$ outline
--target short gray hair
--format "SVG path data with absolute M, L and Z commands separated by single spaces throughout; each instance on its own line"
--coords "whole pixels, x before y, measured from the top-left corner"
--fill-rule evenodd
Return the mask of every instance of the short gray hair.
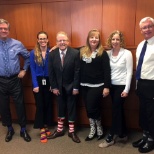
M 140 28 L 141 28 L 141 24 L 149 20 L 153 23 L 154 26 L 154 19 L 150 17 L 145 17 L 142 19 L 141 20 L 139 23 Z

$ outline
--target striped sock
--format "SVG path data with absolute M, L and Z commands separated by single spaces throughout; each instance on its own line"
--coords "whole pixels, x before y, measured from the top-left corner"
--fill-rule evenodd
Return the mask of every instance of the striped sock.
M 57 132 L 59 132 L 63 131 L 64 122 L 65 118 L 58 118 L 58 123 Z
M 74 122 L 69 122 L 69 133 L 75 132 L 74 131 Z
M 43 128 L 41 129 L 40 130 L 40 135 L 41 135 L 40 139 L 41 143 L 46 143 L 47 142 L 47 138 L 45 129 Z

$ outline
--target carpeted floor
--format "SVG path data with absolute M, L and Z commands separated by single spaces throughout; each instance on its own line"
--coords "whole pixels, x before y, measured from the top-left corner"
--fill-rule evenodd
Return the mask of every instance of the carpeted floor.
M 104 154 L 139 154 L 138 149 L 132 147 L 131 143 L 141 137 L 141 132 L 130 131 L 129 134 L 129 138 L 127 143 L 126 144 L 122 143 L 117 143 L 110 147 L 106 148 L 103 149 L 98 147 L 98 144 L 102 142 L 103 140 L 98 141 L 95 139 L 86 143 L 84 140 L 89 132 L 89 128 L 78 128 L 78 133 L 77 133 L 81 140 L 81 143 L 75 143 L 67 136 L 68 130 L 69 129 L 65 128 L 65 135 L 62 137 L 57 138 L 52 140 L 48 140 L 48 142 L 44 144 L 40 142 L 39 130 L 33 129 L 33 125 L 31 124 L 27 125 L 27 129 L 29 133 L 32 138 L 32 141 L 28 143 L 23 140 L 20 136 L 20 129 L 19 125 L 15 124 L 13 124 L 14 130 L 15 128 L 15 133 L 11 142 L 5 142 L 5 137 L 7 130 L 7 128 L 3 127 L 0 121 L 0 154 Z M 154 149 L 153 151 L 148 154 L 154 154 Z M 52 133 L 54 130 L 54 128 L 51 128 Z M 105 134 L 107 134 L 107 131 L 105 131 Z

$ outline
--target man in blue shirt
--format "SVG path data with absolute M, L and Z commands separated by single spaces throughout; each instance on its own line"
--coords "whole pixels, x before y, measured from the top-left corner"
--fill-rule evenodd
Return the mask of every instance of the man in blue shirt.
M 24 102 L 22 84 L 21 79 L 24 77 L 29 66 L 29 52 L 28 52 L 20 41 L 8 37 L 9 35 L 10 25 L 7 20 L 1 19 L 0 20 L 0 111 L 2 122 L 4 125 L 8 127 L 8 131 L 5 140 L 7 142 L 11 141 L 14 134 L 14 130 L 12 126 L 12 121 L 10 109 L 10 96 L 12 96 L 13 100 L 15 103 L 16 110 L 20 126 L 21 126 L 20 136 L 27 142 L 31 141 L 31 139 L 29 135 L 26 130 L 26 116 Z M 24 65 L 22 70 L 20 70 L 20 61 L 19 57 L 20 55 L 23 57 L 24 61 Z

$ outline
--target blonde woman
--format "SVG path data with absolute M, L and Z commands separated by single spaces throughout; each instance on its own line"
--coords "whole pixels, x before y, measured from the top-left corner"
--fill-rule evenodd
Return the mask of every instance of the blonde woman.
M 84 100 L 88 118 L 89 118 L 90 127 L 90 131 L 88 136 L 86 137 L 85 141 L 89 141 L 93 139 L 97 136 L 97 139 L 100 140 L 103 136 L 103 129 L 101 123 L 101 107 L 100 107 L 102 99 L 102 96 L 105 97 L 109 94 L 110 80 L 110 69 L 109 58 L 106 52 L 103 48 L 101 43 L 100 32 L 96 29 L 92 29 L 94 30 L 89 31 L 87 38 L 86 46 L 80 49 L 81 69 L 81 84 L 80 82 L 81 87 L 83 100 Z
M 30 56 L 30 64 L 32 79 L 33 89 L 33 93 L 35 98 L 36 106 L 36 111 L 34 124 L 34 128 L 40 129 L 40 136 L 41 134 L 40 140 L 42 143 L 46 143 L 47 141 L 47 136 L 51 134 L 48 128 L 48 126 L 50 126 L 52 122 L 51 114 L 52 116 L 51 95 L 50 86 L 48 74 L 48 56 L 50 48 L 49 47 L 48 35 L 46 32 L 42 31 L 37 34 L 37 42 L 35 47 L 34 50 L 31 51 Z
M 108 51 L 107 52 L 109 56 L 111 69 L 111 87 L 110 92 L 112 100 L 112 122 L 110 131 L 105 141 L 98 145 L 102 148 L 107 147 L 112 145 L 115 143 L 114 136 L 114 135 L 118 135 L 117 141 L 127 141 L 127 135 L 125 121 L 124 114 L 123 105 L 128 94 L 129 93 L 132 76 L 133 68 L 133 61 L 131 52 L 128 50 L 124 49 L 125 41 L 124 43 L 124 38 L 123 33 L 117 30 L 111 33 L 107 41 L 107 46 L 112 49 Z

